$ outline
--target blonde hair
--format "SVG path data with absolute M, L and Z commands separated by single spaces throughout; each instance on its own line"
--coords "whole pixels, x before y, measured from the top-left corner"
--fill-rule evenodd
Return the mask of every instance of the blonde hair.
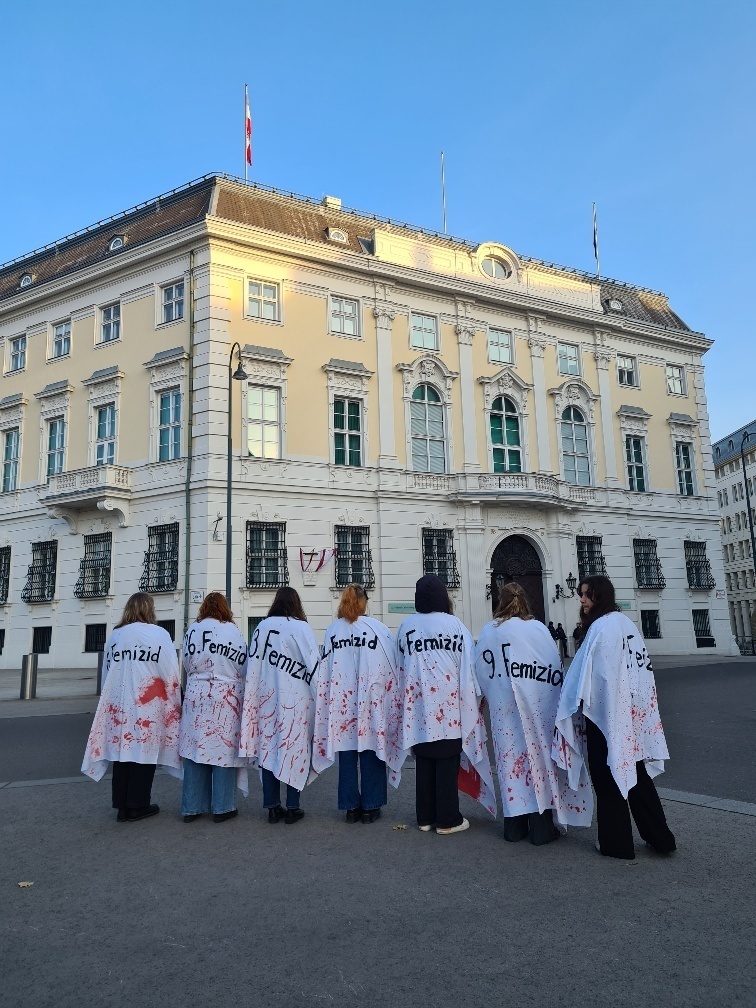
M 131 624 L 141 622 L 141 623 L 156 624 L 156 616 L 154 602 L 152 598 L 149 594 L 142 592 L 137 592 L 130 597 L 126 603 L 122 614 L 121 621 L 117 624 L 115 628 L 119 628 Z
M 494 616 L 498 625 L 511 618 L 518 617 L 524 620 L 529 620 L 534 618 L 527 595 L 524 590 L 519 584 L 512 582 L 503 586 L 499 594 L 499 600 Z
M 337 618 L 344 618 L 350 623 L 354 623 L 361 616 L 365 614 L 367 607 L 368 598 L 365 590 L 362 585 L 352 583 L 347 586 L 342 594 L 337 614 Z

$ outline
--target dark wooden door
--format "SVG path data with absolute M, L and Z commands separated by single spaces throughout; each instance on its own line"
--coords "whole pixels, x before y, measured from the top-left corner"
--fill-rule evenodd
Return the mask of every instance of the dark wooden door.
M 492 560 L 492 576 L 491 587 L 492 613 L 498 606 L 499 584 L 514 582 L 522 586 L 528 597 L 534 616 L 539 620 L 545 623 L 545 611 L 542 566 L 537 552 L 531 543 L 522 536 L 510 536 L 503 540 L 495 550 Z

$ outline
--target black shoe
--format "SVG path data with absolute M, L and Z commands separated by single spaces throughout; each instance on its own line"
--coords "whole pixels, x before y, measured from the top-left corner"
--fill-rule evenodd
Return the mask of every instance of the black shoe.
M 363 811 L 361 821 L 365 824 L 371 823 L 381 817 L 381 808 L 376 808 L 374 809 Z
M 183 823 L 189 823 L 201 817 L 202 813 L 196 813 L 198 814 L 184 815 L 183 818 Z
M 224 813 L 218 814 L 213 814 L 213 823 L 219 823 L 228 820 L 237 816 L 239 811 L 235 809 Z
M 159 805 L 155 804 L 150 805 L 145 807 L 128 810 L 128 821 L 132 822 L 153 816 L 159 813 L 160 809 Z
M 280 805 L 273 808 L 268 808 L 268 820 L 269 824 L 275 824 L 285 817 L 286 812 Z
M 126 808 L 118 809 L 117 818 L 117 822 L 123 822 L 128 821 L 128 811 Z
M 299 809 L 286 809 L 285 820 L 284 819 L 285 824 L 293 824 L 303 818 L 305 814 L 303 810 Z
M 361 808 L 357 806 L 357 808 L 346 811 L 345 822 L 351 824 L 356 823 L 361 821 L 363 813 Z
M 652 852 L 663 856 L 667 856 L 674 853 L 676 850 L 676 846 L 674 846 L 670 849 L 664 850 L 654 847 L 651 843 L 646 842 L 645 847 Z

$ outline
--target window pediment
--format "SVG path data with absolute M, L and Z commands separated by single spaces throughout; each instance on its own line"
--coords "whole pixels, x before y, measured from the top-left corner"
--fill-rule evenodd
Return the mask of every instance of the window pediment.
M 502 369 L 492 376 L 481 376 L 476 380 L 483 386 L 484 404 L 486 410 L 490 409 L 492 401 L 499 396 L 506 396 L 514 400 L 520 411 L 524 413 L 527 411 L 527 396 L 533 386 L 525 382 L 510 367 Z
M 583 411 L 590 422 L 594 423 L 594 402 L 599 398 L 588 385 L 582 380 L 571 378 L 555 388 L 549 390 L 549 394 L 554 397 L 555 419 L 560 420 L 565 409 L 570 406 L 574 406 Z
M 444 398 L 448 400 L 451 394 L 452 383 L 458 376 L 458 372 L 451 371 L 440 358 L 430 355 L 418 357 L 412 364 L 400 363 L 395 366 L 403 375 L 404 399 L 410 398 L 413 389 L 417 384 L 426 383 L 433 385 L 441 392 Z

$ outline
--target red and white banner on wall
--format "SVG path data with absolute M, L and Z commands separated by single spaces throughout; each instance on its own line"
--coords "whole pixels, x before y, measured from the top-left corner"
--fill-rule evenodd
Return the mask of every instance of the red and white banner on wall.
M 316 573 L 325 567 L 331 560 L 337 552 L 336 548 L 329 548 L 318 550 L 304 550 L 300 548 L 300 563 L 302 571 Z

